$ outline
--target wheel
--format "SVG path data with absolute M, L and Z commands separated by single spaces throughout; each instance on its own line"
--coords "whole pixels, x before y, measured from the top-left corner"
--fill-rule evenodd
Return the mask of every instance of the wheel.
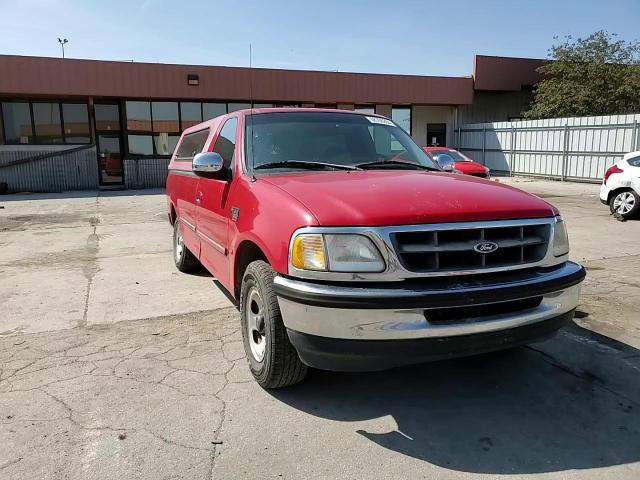
M 302 363 L 294 347 L 290 342 L 283 322 L 275 293 L 273 289 L 273 279 L 275 274 L 272 268 L 264 261 L 254 261 L 248 265 L 242 280 L 240 300 L 241 324 L 245 351 L 248 359 L 251 372 L 260 386 L 266 389 L 290 386 L 301 381 L 307 373 L 307 366 Z
M 617 214 L 626 219 L 633 217 L 637 214 L 640 209 L 640 197 L 634 190 L 624 190 L 613 195 L 610 200 L 610 209 L 612 214 Z
M 198 259 L 192 254 L 184 244 L 182 234 L 180 230 L 180 222 L 178 217 L 174 222 L 173 239 L 173 245 L 174 261 L 178 270 L 182 272 L 191 272 L 198 269 L 200 266 Z

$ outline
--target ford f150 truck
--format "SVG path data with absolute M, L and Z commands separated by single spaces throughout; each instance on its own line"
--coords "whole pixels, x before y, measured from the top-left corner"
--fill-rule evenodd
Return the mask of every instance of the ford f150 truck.
M 245 349 L 252 374 L 263 388 L 284 387 L 302 380 L 308 367 L 339 371 L 369 371 L 508 348 L 547 338 L 572 319 L 585 273 L 583 267 L 570 261 L 566 227 L 557 209 L 541 199 L 511 187 L 483 179 L 442 172 L 404 130 L 385 117 L 346 111 L 290 108 L 244 110 L 221 116 L 184 131 L 170 162 L 166 188 L 175 263 L 180 272 L 204 266 L 238 303 Z

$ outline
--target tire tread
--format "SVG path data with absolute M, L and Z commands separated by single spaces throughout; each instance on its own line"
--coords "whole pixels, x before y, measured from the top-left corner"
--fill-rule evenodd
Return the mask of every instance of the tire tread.
M 296 350 L 290 342 L 282 319 L 276 294 L 273 288 L 273 281 L 275 273 L 268 263 L 258 259 L 248 265 L 243 280 L 240 299 L 241 303 L 240 310 L 242 315 L 246 295 L 247 285 L 246 281 L 247 277 L 253 277 L 259 284 L 267 313 L 271 320 L 268 324 L 270 331 L 268 337 L 271 354 L 265 356 L 264 362 L 269 362 L 261 370 L 256 372 L 252 366 L 251 371 L 258 382 L 262 387 L 267 389 L 280 388 L 292 385 L 301 381 L 306 375 L 308 367 L 302 363 Z M 250 350 L 246 348 L 248 340 L 245 339 L 245 348 L 247 355 L 251 355 Z M 243 336 L 246 336 L 245 328 L 243 324 Z

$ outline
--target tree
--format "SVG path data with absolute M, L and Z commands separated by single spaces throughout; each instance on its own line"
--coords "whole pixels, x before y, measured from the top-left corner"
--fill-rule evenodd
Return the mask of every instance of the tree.
M 553 46 L 550 50 L 551 59 L 538 69 L 543 78 L 536 86 L 532 103 L 529 110 L 524 112 L 524 116 L 531 119 L 556 117 L 640 113 L 640 43 L 616 40 L 616 35 L 603 31 L 598 31 L 584 39 L 579 38 L 574 41 L 569 35 L 563 42 Z

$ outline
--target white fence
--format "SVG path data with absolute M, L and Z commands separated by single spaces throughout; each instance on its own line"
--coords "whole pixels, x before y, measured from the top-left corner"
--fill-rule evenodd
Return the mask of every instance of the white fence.
M 472 124 L 463 125 L 456 131 L 456 143 L 459 150 L 475 160 L 489 167 L 492 171 L 514 175 L 526 175 L 571 180 L 600 182 L 606 169 L 621 158 L 626 153 L 640 149 L 640 114 L 628 115 L 570 118 L 507 122 Z

